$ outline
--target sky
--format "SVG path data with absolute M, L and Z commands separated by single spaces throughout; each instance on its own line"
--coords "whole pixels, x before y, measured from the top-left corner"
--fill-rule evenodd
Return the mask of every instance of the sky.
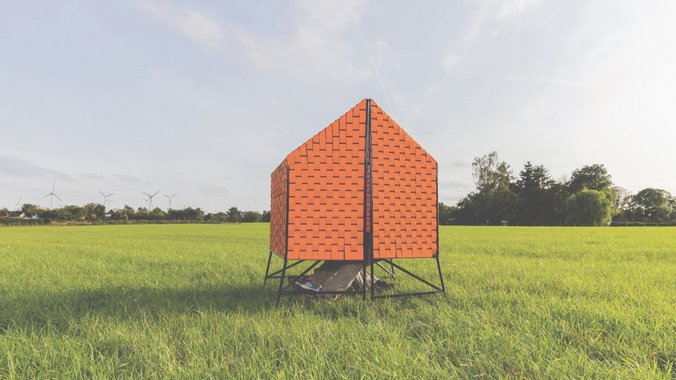
M 176 194 L 172 207 L 202 207 L 207 213 L 236 206 L 244 210 L 269 210 L 270 174 L 287 154 L 364 98 L 372 98 L 439 162 L 440 201 L 452 204 L 474 189 L 471 160 L 495 150 L 517 175 L 527 161 L 545 165 L 556 180 L 585 165 L 604 163 L 616 184 L 634 193 L 649 186 L 676 192 L 676 1 L 577 0 L 427 1 L 183 1 L 124 0 L 116 1 L 23 1 L 0 2 L 0 207 L 12 209 L 22 202 L 48 206 L 52 184 L 65 205 L 104 201 L 99 192 L 113 193 L 111 207 L 146 206 L 143 193 L 160 191 L 154 206 L 168 207 L 166 195 Z

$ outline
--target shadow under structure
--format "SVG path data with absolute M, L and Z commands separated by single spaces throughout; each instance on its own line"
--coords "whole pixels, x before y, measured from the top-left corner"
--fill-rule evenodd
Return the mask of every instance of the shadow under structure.
M 277 280 L 277 304 L 282 296 L 301 294 L 292 289 L 286 279 L 304 276 L 323 261 L 348 261 L 361 263 L 363 278 L 370 278 L 371 286 L 363 286 L 360 291 L 325 292 L 317 294 L 359 294 L 364 298 L 375 298 L 431 294 L 445 291 L 439 256 L 438 183 L 438 166 L 436 160 L 426 151 L 371 99 L 364 99 L 328 126 L 287 155 L 271 176 L 271 207 L 270 246 L 264 281 Z M 373 281 L 377 270 L 397 279 L 404 275 L 422 284 L 412 291 L 398 293 L 375 289 Z M 435 261 L 438 280 L 426 279 L 403 265 L 403 260 L 430 259 Z M 278 269 L 271 269 L 271 263 Z

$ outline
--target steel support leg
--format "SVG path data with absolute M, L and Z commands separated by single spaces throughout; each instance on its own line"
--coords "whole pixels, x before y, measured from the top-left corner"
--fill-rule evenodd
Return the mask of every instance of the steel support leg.
M 268 278 L 272 255 L 272 251 L 269 251 L 269 255 L 267 263 L 265 275 L 264 280 L 264 284 L 265 286 Z
M 374 284 L 375 284 L 374 267 L 374 261 L 372 257 L 371 262 L 371 269 L 370 282 L 370 286 L 371 300 L 374 300 L 375 293 L 375 289 Z
M 441 285 L 441 291 L 445 293 L 445 287 L 442 273 L 440 263 L 439 256 L 437 253 L 436 260 L 438 271 L 439 277 Z
M 287 259 L 285 256 L 282 271 L 280 278 L 276 303 L 276 306 L 278 306 L 280 301 L 283 283 L 284 282 L 287 265 Z
M 366 260 L 365 258 L 362 262 L 362 299 L 365 300 L 366 300 L 366 269 L 367 263 L 366 265 Z

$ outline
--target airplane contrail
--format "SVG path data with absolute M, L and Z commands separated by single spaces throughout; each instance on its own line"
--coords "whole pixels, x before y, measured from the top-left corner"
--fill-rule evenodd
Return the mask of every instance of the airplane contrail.
M 376 75 L 380 85 L 381 89 L 385 96 L 386 101 L 388 106 L 388 109 L 393 110 L 389 95 L 385 87 L 383 79 L 377 66 L 371 50 L 368 45 L 364 36 L 360 25 L 356 22 L 357 29 L 361 40 L 366 50 L 370 60 L 373 69 Z

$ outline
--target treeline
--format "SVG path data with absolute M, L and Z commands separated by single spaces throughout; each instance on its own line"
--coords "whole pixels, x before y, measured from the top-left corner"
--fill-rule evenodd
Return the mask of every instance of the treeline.
M 620 225 L 647 224 L 676 225 L 676 198 L 663 189 L 646 188 L 635 194 L 631 194 L 623 188 L 614 184 L 606 168 L 600 164 L 584 166 L 572 172 L 569 179 L 554 180 L 546 167 L 527 162 L 516 177 L 509 166 L 505 161 L 500 161 L 496 152 L 490 154 L 475 158 L 472 164 L 472 170 L 476 189 L 453 206 L 440 204 L 440 220 L 441 224 L 498 225 L 504 224 L 529 226 L 540 225 L 606 225 L 612 222 Z
M 527 162 L 516 177 L 507 162 L 500 161 L 496 152 L 475 158 L 472 164 L 472 171 L 476 188 L 455 205 L 439 204 L 440 224 L 487 225 L 500 225 L 504 224 L 529 226 L 544 225 L 606 225 L 610 223 L 621 225 L 676 225 L 676 198 L 663 189 L 645 188 L 634 195 L 613 183 L 611 176 L 603 165 L 597 164 L 585 166 L 574 170 L 569 178 L 553 179 L 546 167 Z M 271 221 L 269 211 L 241 211 L 235 206 L 224 212 L 206 213 L 199 208 L 170 209 L 166 211 L 159 208 L 149 210 L 142 207 L 135 209 L 125 204 L 124 208 L 106 211 L 102 204 L 90 203 L 83 206 L 72 205 L 50 210 L 31 204 L 23 204 L 22 215 L 0 208 L 0 223 L 5 224 L 21 219 L 36 222 L 67 222 L 72 221 L 101 222 L 109 220 L 123 223 L 127 221 L 239 223 Z
M 107 212 L 103 205 L 95 203 L 90 203 L 83 206 L 70 205 L 50 210 L 31 204 L 24 204 L 21 209 L 24 219 L 41 219 L 59 222 L 66 221 L 80 221 L 99 222 L 107 220 L 122 221 L 172 221 L 195 222 L 212 222 L 216 223 L 223 222 L 237 223 L 256 222 L 269 222 L 271 214 L 267 211 L 260 212 L 256 211 L 241 211 L 236 207 L 231 207 L 225 212 L 206 213 L 199 208 L 170 209 L 165 211 L 157 207 L 151 210 L 141 207 L 136 209 L 126 205 L 120 209 L 111 210 Z

